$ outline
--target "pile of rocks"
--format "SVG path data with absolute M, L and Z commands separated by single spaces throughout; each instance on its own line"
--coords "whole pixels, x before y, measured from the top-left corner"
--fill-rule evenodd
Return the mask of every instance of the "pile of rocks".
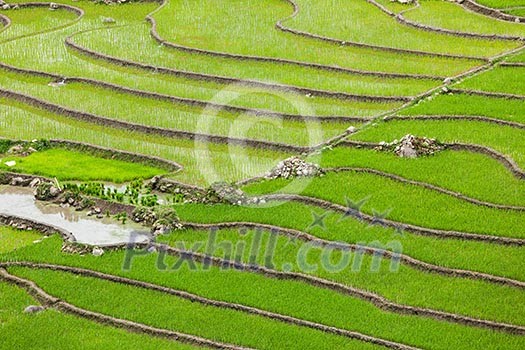
M 438 142 L 437 140 L 424 137 L 417 137 L 408 133 L 400 140 L 395 140 L 391 143 L 381 142 L 379 146 L 375 149 L 382 151 L 391 151 L 400 157 L 405 158 L 416 158 L 418 157 L 432 155 L 444 149 L 444 145 Z
M 305 177 L 322 176 L 323 174 L 322 169 L 316 164 L 310 163 L 296 156 L 284 160 L 278 163 L 276 167 L 271 170 L 270 172 L 265 175 L 265 178 L 270 179 L 283 178 L 287 179 L 297 177 Z
M 224 182 L 218 182 L 211 185 L 208 191 L 207 198 L 212 202 L 222 202 L 231 204 L 236 205 L 241 205 L 246 204 L 251 200 L 243 191 L 228 183 Z
M 132 218 L 135 222 L 139 223 L 143 222 L 147 224 L 152 224 L 157 220 L 157 216 L 153 209 L 152 208 L 144 207 L 139 207 L 135 208 L 132 214 Z
M 41 183 L 42 181 L 38 178 L 34 178 L 18 176 L 13 176 L 8 182 L 10 186 L 25 187 L 29 187 L 34 188 L 38 187 Z M 1 184 L 4 181 L 0 181 Z
M 225 203 L 235 205 L 246 205 L 263 204 L 266 202 L 265 199 L 256 197 L 250 197 L 239 188 L 230 184 L 223 182 L 218 182 L 211 185 L 206 196 L 206 203 Z
M 132 219 L 138 223 L 144 223 L 152 227 L 151 231 L 153 236 L 163 235 L 175 230 L 181 229 L 183 227 L 177 214 L 174 209 L 167 207 L 154 208 L 144 207 L 136 207 L 132 214 Z
M 22 144 L 18 144 L 13 146 L 7 151 L 8 154 L 20 156 L 24 157 L 28 156 L 33 153 L 37 152 L 38 151 L 34 148 L 30 146 Z
M 3 10 L 14 10 L 19 9 L 19 5 L 17 4 L 11 5 L 2 0 L 0 0 L 0 8 Z
M 62 192 L 59 188 L 52 183 L 50 182 L 40 182 L 36 188 L 35 193 L 35 198 L 39 200 L 46 201 L 52 200 L 57 198 Z

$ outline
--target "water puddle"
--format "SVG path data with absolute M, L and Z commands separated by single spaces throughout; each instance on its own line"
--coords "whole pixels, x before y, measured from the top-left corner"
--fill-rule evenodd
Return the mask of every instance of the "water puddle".
M 123 225 L 108 218 L 98 219 L 91 217 L 87 217 L 85 213 L 78 212 L 70 208 L 63 208 L 57 205 L 49 203 L 41 202 L 35 200 L 31 189 L 10 187 L 0 188 L 0 213 L 9 215 L 13 215 L 31 219 L 41 223 L 53 225 L 59 227 L 72 233 L 78 243 L 101 246 L 123 243 L 134 242 L 143 242 L 149 240 L 150 236 L 148 230 L 132 222 Z

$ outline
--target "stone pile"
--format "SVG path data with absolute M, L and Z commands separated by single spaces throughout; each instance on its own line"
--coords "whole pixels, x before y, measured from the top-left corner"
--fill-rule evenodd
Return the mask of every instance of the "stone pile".
M 208 198 L 216 196 L 219 202 L 225 202 L 231 204 L 237 205 L 241 205 L 245 204 L 249 201 L 249 197 L 241 190 L 225 182 L 218 182 L 211 185 L 209 191 Z
M 211 185 L 206 196 L 207 203 L 225 203 L 235 205 L 245 205 L 264 204 L 266 200 L 256 197 L 250 197 L 240 189 L 230 184 L 223 182 L 219 182 Z
M 20 144 L 19 144 L 12 146 L 7 152 L 8 154 L 20 156 L 24 157 L 28 156 L 33 153 L 37 152 L 38 151 L 34 148 L 26 145 Z
M 51 199 L 56 199 L 62 192 L 59 188 L 52 183 L 50 182 L 42 182 L 36 187 L 35 194 L 35 198 L 39 200 L 46 201 L 53 200 Z
M 305 177 L 322 176 L 323 173 L 320 167 L 316 164 L 310 163 L 298 157 L 292 157 L 279 162 L 270 172 L 265 175 L 265 178 L 270 179 L 284 178 L 287 179 L 297 177 Z
M 395 140 L 391 143 L 381 142 L 379 146 L 375 149 L 382 151 L 391 151 L 400 157 L 405 158 L 415 158 L 432 155 L 444 149 L 444 145 L 433 139 L 422 137 L 418 137 L 407 133 L 401 140 Z
M 132 214 L 132 219 L 138 223 L 144 223 L 152 227 L 151 231 L 153 236 L 163 235 L 175 230 L 181 229 L 183 227 L 174 209 L 170 208 L 159 208 L 137 207 Z

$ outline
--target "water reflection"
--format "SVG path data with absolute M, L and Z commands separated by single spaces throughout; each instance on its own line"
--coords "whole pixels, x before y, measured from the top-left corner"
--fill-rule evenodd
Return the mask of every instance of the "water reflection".
M 70 208 L 63 208 L 58 205 L 37 201 L 35 200 L 31 189 L 10 187 L 0 187 L 0 213 L 28 218 L 39 222 L 56 226 L 71 232 L 78 242 L 86 244 L 103 246 L 104 245 L 132 242 L 142 242 L 149 239 L 149 232 L 144 228 L 131 222 L 124 225 L 117 223 L 109 218 L 99 219 L 87 217 L 84 213 L 78 212 Z

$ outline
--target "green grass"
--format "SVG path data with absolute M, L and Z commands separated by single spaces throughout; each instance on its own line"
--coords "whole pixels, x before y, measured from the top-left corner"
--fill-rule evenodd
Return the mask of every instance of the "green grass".
M 390 259 L 385 259 L 378 265 L 378 271 L 373 271 L 374 259 L 369 256 L 363 256 L 360 267 L 356 267 L 355 263 L 357 259 L 355 254 L 345 254 L 348 261 L 347 265 L 340 266 L 335 270 L 329 270 L 328 267 L 336 266 L 344 260 L 341 253 L 337 251 L 327 251 L 329 255 L 323 255 L 321 248 L 309 247 L 300 241 L 293 241 L 286 237 L 279 237 L 275 246 L 275 254 L 271 261 L 277 270 L 288 270 L 305 273 L 359 288 L 374 291 L 392 300 L 411 305 L 423 305 L 427 307 L 472 315 L 474 313 L 483 318 L 491 318 L 490 311 L 483 315 L 477 311 L 471 310 L 477 302 L 483 303 L 483 296 L 486 292 L 491 293 L 492 287 L 486 284 L 440 276 L 435 274 L 418 271 L 406 266 L 401 266 L 399 271 L 390 271 Z M 196 242 L 205 242 L 199 251 L 225 258 L 228 254 L 224 248 L 225 244 L 237 247 L 242 243 L 245 248 L 243 254 L 239 254 L 238 250 L 232 250 L 230 259 L 238 259 L 246 263 L 250 261 L 251 250 L 257 237 L 252 230 L 241 235 L 236 231 L 221 230 L 217 236 L 214 248 L 209 249 L 209 232 L 205 231 L 196 232 L 192 230 L 180 231 L 168 237 L 159 237 L 163 241 L 167 241 L 177 247 L 182 241 L 187 248 L 194 247 Z M 261 237 L 261 242 L 256 261 L 260 265 L 265 265 L 270 244 L 269 235 L 266 231 Z M 521 296 L 510 288 L 503 288 L 500 292 L 508 296 L 513 295 L 519 300 Z M 447 287 L 461 293 L 463 297 L 458 297 L 448 294 Z M 453 298 L 453 304 L 463 304 L 460 308 L 445 301 L 446 297 Z M 467 295 L 472 300 L 468 303 L 458 300 Z M 420 297 L 424 297 L 425 302 L 417 301 L 415 297 L 419 292 Z M 437 285 L 447 286 L 439 290 L 439 295 L 435 295 Z M 418 288 L 413 285 L 414 281 L 417 281 Z M 522 323 L 517 318 L 513 322 Z M 305 263 L 301 263 L 300 259 L 305 259 Z
M 134 69 L 116 66 L 73 55 L 63 47 L 63 42 L 66 37 L 78 31 L 105 26 L 101 25 L 100 18 L 110 16 L 116 19 L 118 24 L 137 23 L 152 9 L 149 5 L 134 5 L 134 11 L 125 10 L 130 6 L 120 6 L 116 8 L 95 5 L 89 2 L 82 1 L 74 4 L 87 10 L 84 19 L 72 27 L 40 35 L 25 38 L 0 46 L 2 61 L 20 67 L 73 76 L 79 76 L 102 80 L 135 88 L 178 96 L 203 100 L 213 99 L 218 102 L 247 107 L 268 109 L 290 113 L 297 113 L 297 100 L 301 101 L 301 95 L 290 92 L 286 93 L 221 84 L 150 73 Z M 353 93 L 376 94 L 413 94 L 422 92 L 435 85 L 436 81 L 397 79 L 379 81 L 375 78 L 362 77 L 344 74 L 339 74 L 309 70 L 300 69 L 296 71 L 295 77 L 312 76 L 310 87 L 319 87 L 323 81 L 330 81 L 325 87 L 334 89 L 334 82 L 343 78 L 346 85 L 342 85 L 345 90 L 350 80 L 354 81 L 349 90 Z M 397 104 L 383 104 L 348 101 L 344 102 L 328 98 L 308 98 L 308 103 L 315 113 L 323 115 L 373 115 Z M 281 71 L 280 66 L 270 65 L 273 73 L 266 71 L 263 80 Z M 153 50 L 157 51 L 158 47 L 152 43 L 148 34 L 144 33 L 145 41 L 152 45 Z M 38 55 L 28 55 L 30 47 L 39 47 Z M 249 69 L 255 72 L 261 71 L 260 65 L 256 64 Z M 209 60 L 198 65 L 210 65 L 214 60 Z M 43 46 L 43 41 L 49 44 Z M 184 59 L 185 65 L 189 61 Z
M 509 237 L 524 238 L 525 234 L 522 230 L 525 224 L 525 215 L 519 212 L 506 211 L 478 206 L 455 198 L 451 196 L 413 185 L 405 184 L 375 175 L 352 172 L 330 173 L 321 178 L 288 180 L 277 180 L 265 181 L 243 187 L 246 192 L 256 195 L 276 193 L 292 193 L 299 192 L 303 195 L 323 199 L 339 204 L 346 205 L 345 198 L 352 199 L 370 197 L 367 203 L 363 206 L 362 211 L 371 215 L 376 211 L 380 213 L 389 212 L 387 219 L 420 226 L 445 230 L 454 230 L 466 232 Z M 284 186 L 289 186 L 283 191 Z
M 0 226 L 0 254 L 8 253 L 9 252 L 31 244 L 36 240 L 41 238 L 40 234 L 32 231 L 21 231 L 5 226 Z
M 59 138 L 88 143 L 115 149 L 156 156 L 175 161 L 185 167 L 177 176 L 178 180 L 185 182 L 206 185 L 219 180 L 235 181 L 262 173 L 269 169 L 280 160 L 290 155 L 286 153 L 251 149 L 240 149 L 239 147 L 214 144 L 205 145 L 201 143 L 186 140 L 170 139 L 121 130 L 114 129 L 76 121 L 19 104 L 4 105 L 5 101 L 0 101 L 0 111 L 10 118 L 0 118 L 0 135 L 7 138 L 31 140 L 37 138 L 53 139 Z
M 355 1 L 333 0 L 326 1 L 298 0 L 301 11 L 295 19 L 283 23 L 292 28 L 343 40 L 398 48 L 440 53 L 480 56 L 491 55 L 503 48 L 507 48 L 513 45 L 487 41 L 453 37 L 447 35 L 424 31 L 403 25 L 366 1 Z M 496 31 L 492 26 L 493 22 L 480 16 L 473 19 L 471 24 L 476 27 L 485 28 L 488 24 L 492 25 L 489 30 Z M 498 23 L 500 32 L 520 28 L 511 24 L 505 25 Z M 444 17 L 440 8 L 427 10 L 435 17 L 440 16 Z M 422 1 L 423 8 L 427 7 L 427 1 Z M 462 13 L 458 14 L 463 21 L 465 17 Z M 408 13 L 408 18 L 417 9 Z M 525 34 L 525 28 L 521 28 L 521 33 Z M 429 13 L 424 13 L 426 18 Z
M 4 42 L 14 40 L 38 32 L 46 31 L 58 27 L 73 23 L 77 18 L 77 16 L 71 12 L 61 9 L 51 11 L 47 8 L 32 8 L 30 9 L 20 9 L 16 11 L 2 11 L 1 13 L 7 16 L 11 19 L 11 26 L 4 31 L 0 31 L 0 44 Z
M 423 92 L 436 85 L 437 80 L 396 78 L 393 79 L 361 76 L 348 73 L 333 72 L 287 64 L 268 62 L 256 62 L 224 58 L 211 57 L 207 55 L 183 52 L 161 46 L 151 41 L 149 24 L 139 24 L 131 32 L 128 27 L 105 28 L 75 35 L 72 40 L 79 45 L 93 51 L 101 52 L 114 57 L 150 64 L 153 62 L 158 66 L 182 70 L 243 79 L 256 80 L 324 90 L 373 95 L 413 95 L 418 92 Z M 330 65 L 336 65 L 347 68 L 377 71 L 430 74 L 441 76 L 446 72 L 453 74 L 477 65 L 481 61 L 454 62 L 455 71 L 451 71 L 443 65 L 441 71 L 430 69 L 436 62 L 430 62 L 432 58 L 416 56 L 412 58 L 379 51 L 372 51 L 375 56 L 391 56 L 386 58 L 382 57 L 368 57 L 361 53 L 347 55 L 344 48 L 328 46 L 334 57 L 329 61 L 315 62 Z M 392 62 L 392 66 L 379 67 L 369 63 L 374 59 L 378 62 L 387 61 Z M 406 61 L 426 61 L 415 68 L 407 69 Z M 347 62 L 339 63 L 344 57 Z
M 353 47 L 342 47 L 279 31 L 274 28 L 276 22 L 291 15 L 293 9 L 287 2 L 276 0 L 269 0 L 262 9 L 255 1 L 235 2 L 230 0 L 212 1 L 172 1 L 155 15 L 159 23 L 158 33 L 166 39 L 183 45 L 217 51 L 261 56 L 280 57 L 325 64 L 336 63 L 341 66 L 372 70 L 444 74 L 451 71 L 451 64 L 458 70 L 474 64 L 475 61 L 422 57 L 392 53 Z M 344 33 L 351 36 L 347 39 L 376 44 L 392 46 L 390 38 L 400 39 L 384 32 L 409 33 L 415 38 L 404 37 L 399 45 L 407 41 L 414 43 L 418 40 L 432 41 L 435 51 L 450 51 L 452 47 L 456 48 L 455 53 L 482 55 L 490 55 L 516 46 L 515 43 L 490 42 L 447 37 L 434 34 L 427 34 L 404 28 L 370 4 L 362 2 L 351 5 L 338 3 L 338 14 L 330 13 L 328 18 L 318 18 L 329 12 L 332 3 L 318 4 L 302 1 L 302 13 L 290 24 L 309 22 L 310 24 L 299 27 L 317 33 L 320 28 L 324 28 L 330 19 L 340 22 L 343 17 L 351 27 L 346 30 L 342 27 L 337 37 L 345 40 Z M 162 25 L 171 19 L 175 18 L 180 25 L 176 26 Z M 374 25 L 385 30 L 371 30 L 370 18 Z M 314 17 L 309 14 L 309 6 L 313 6 Z M 256 45 L 251 45 L 255 36 L 259 39 Z M 444 64 L 448 67 L 444 70 L 436 70 Z M 350 17 L 352 10 L 360 14 Z M 445 49 L 446 41 L 453 42 Z M 369 23 L 365 31 L 363 23 Z M 223 37 L 228 37 L 226 46 Z M 242 12 L 242 18 L 235 15 Z M 223 35 L 219 36 L 215 34 L 220 31 Z M 353 29 L 355 34 L 348 34 Z
M 158 292 L 141 289 L 92 278 L 74 276 L 70 274 L 48 271 L 33 271 L 21 268 L 11 269 L 18 275 L 29 277 L 51 294 L 82 308 L 160 328 L 178 331 L 222 342 L 237 344 L 260 349 L 273 349 L 280 347 L 291 349 L 302 349 L 306 347 L 318 349 L 332 349 L 336 348 L 355 349 L 374 349 L 379 347 L 367 343 L 349 339 L 302 327 L 295 326 L 257 316 L 211 306 L 207 306 Z M 107 299 L 120 301 L 117 303 L 107 303 Z M 77 293 L 81 288 L 86 293 Z
M 508 14 L 517 16 L 521 17 L 525 17 L 525 8 L 521 7 L 521 8 L 512 9 L 508 10 L 504 10 L 502 11 Z
M 525 6 L 525 2 L 522 0 L 477 0 L 477 2 L 483 5 L 494 8 L 504 8 L 521 6 Z
M 141 164 L 111 159 L 107 159 L 80 152 L 57 148 L 34 153 L 26 157 L 8 156 L 1 159 L 0 169 L 24 173 L 34 174 L 58 179 L 65 181 L 69 180 L 88 181 L 109 181 L 115 183 L 122 183 L 137 179 L 149 179 L 156 175 L 166 173 L 166 170 Z M 8 161 L 16 161 L 15 167 L 9 167 L 4 164 Z
M 500 246 L 482 242 L 447 239 L 415 235 L 406 232 L 402 235 L 397 234 L 393 229 L 367 225 L 352 218 L 342 218 L 341 214 L 330 213 L 325 222 L 327 228 L 312 227 L 312 212 L 321 212 L 317 208 L 294 202 L 287 202 L 275 207 L 261 207 L 251 208 L 245 207 L 233 208 L 222 205 L 209 206 L 201 205 L 186 205 L 178 207 L 177 211 L 184 221 L 203 223 L 214 223 L 238 221 L 272 224 L 277 226 L 305 231 L 325 240 L 359 243 L 369 245 L 376 241 L 386 244 L 392 240 L 402 242 L 403 252 L 417 259 L 434 264 L 455 268 L 479 271 L 508 277 L 520 280 L 525 280 L 525 275 L 522 268 L 524 249 L 519 247 Z M 357 201 L 362 198 L 352 198 Z M 505 259 L 500 258 L 505 255 Z
M 462 94 L 442 94 L 434 97 L 432 100 L 425 100 L 418 104 L 404 110 L 398 113 L 404 115 L 457 115 L 482 116 L 509 121 L 521 123 L 525 123 L 525 107 L 522 101 L 509 99 L 478 96 Z M 482 81 L 489 81 L 481 76 L 479 79 L 474 78 L 463 83 L 458 87 L 465 88 L 473 88 L 482 86 L 487 90 L 491 89 L 491 85 L 487 84 L 480 85 Z M 496 89 L 503 83 L 494 83 L 492 86 Z M 508 85 L 513 85 L 511 81 Z
M 436 121 L 424 120 L 408 120 L 406 121 L 399 121 L 381 122 L 372 126 L 353 136 L 352 139 L 357 140 L 374 142 L 399 140 L 405 135 L 410 133 L 419 136 L 423 136 L 437 139 L 443 142 L 458 142 L 482 145 L 496 150 L 511 157 L 519 165 L 525 169 L 524 142 L 525 132 L 522 130 L 510 127 L 472 121 L 444 121 L 440 120 Z
M 35 300 L 28 296 L 25 291 L 17 287 L 0 282 L 0 336 L 2 340 L 0 344 L 0 349 L 4 350 L 21 349 L 29 350 L 36 349 L 61 349 L 82 350 L 86 349 L 95 350 L 103 348 L 107 349 L 114 347 L 116 343 L 120 349 L 129 349 L 138 348 L 147 350 L 162 349 L 186 350 L 198 348 L 193 346 L 131 333 L 115 328 L 108 327 L 52 310 L 47 310 L 37 315 L 30 315 L 21 313 L 26 306 L 38 304 Z
M 74 83 L 58 88 L 49 87 L 46 81 L 38 80 L 34 81 L 23 81 L 12 79 L 6 76 L 0 76 L 0 87 L 39 98 L 73 110 L 79 110 L 111 119 L 119 120 L 131 123 L 167 129 L 179 130 L 237 138 L 243 138 L 300 145 L 315 145 L 342 133 L 348 127 L 347 123 L 338 122 L 322 123 L 303 121 L 277 120 L 270 117 L 250 116 L 245 114 L 222 111 L 206 111 L 201 108 L 182 105 L 115 92 L 110 90 L 79 83 Z
M 516 94 L 525 95 L 525 69 L 510 67 L 500 66 L 480 75 L 475 76 L 460 83 L 457 87 L 465 89 L 471 89 L 492 92 Z M 515 106 L 521 105 L 520 106 L 523 110 L 523 101 L 510 100 L 505 100 L 501 102 Z M 488 102 L 495 102 L 491 99 L 484 99 Z
M 190 79 L 112 64 L 68 50 L 63 41 L 70 35 L 77 44 L 115 57 L 180 70 L 356 94 L 380 96 L 415 96 L 438 86 L 439 80 L 374 77 L 267 62 L 239 60 L 183 52 L 158 45 L 151 37 L 145 16 L 159 7 L 159 3 L 138 3 L 108 6 L 82 0 L 72 4 L 85 10 L 86 16 L 77 22 L 70 12 L 34 8 L 5 12 L 13 21 L 12 27 L 0 33 L 0 61 L 17 67 L 44 71 L 67 77 L 84 77 L 141 90 L 217 103 L 293 114 L 376 117 L 401 106 L 400 102 L 380 103 L 313 97 L 293 91 L 279 91 Z M 33 245 L 39 234 L 0 227 L 0 261 L 24 260 L 77 266 L 163 285 L 219 300 L 234 302 L 428 349 L 525 349 L 523 337 L 421 317 L 384 312 L 368 302 L 305 283 L 274 279 L 258 274 L 213 268 L 208 271 L 191 271 L 186 264 L 179 271 L 159 271 L 156 253 L 136 258 L 131 271 L 123 271 L 124 251 L 108 251 L 101 257 L 62 254 L 60 237 L 52 237 Z M 484 63 L 480 60 L 438 58 L 337 45 L 278 31 L 274 23 L 291 15 L 292 7 L 285 1 L 182 0 L 169 2 L 155 14 L 160 35 L 169 41 L 200 48 L 383 72 L 452 76 Z M 51 293 L 84 308 L 152 325 L 261 349 L 294 348 L 361 348 L 372 345 L 235 311 L 219 309 L 136 288 L 57 272 L 12 268 L 13 272 L 31 278 Z M 313 213 L 323 213 L 322 209 L 295 202 L 273 202 L 265 206 L 249 207 L 184 203 L 175 208 L 182 221 L 209 223 L 240 221 L 270 224 L 304 231 L 326 240 L 401 248 L 404 254 L 434 265 L 475 271 L 525 281 L 524 247 L 418 235 L 366 223 L 326 211 L 325 228 L 312 227 Z M 100 126 L 49 113 L 9 99 L 0 98 L 0 136 L 12 139 L 60 138 L 164 158 L 182 164 L 185 169 L 167 176 L 179 181 L 205 186 L 217 180 L 231 182 L 265 173 L 279 161 L 292 154 L 162 137 Z M 21 92 L 68 108 L 143 125 L 304 145 L 313 138 L 307 131 L 322 131 L 316 142 L 337 135 L 353 123 L 305 123 L 219 112 L 215 120 L 201 108 L 143 98 L 75 82 L 59 88 L 48 87 L 49 80 L 0 70 L 0 88 Z M 343 173 L 298 182 L 285 190 L 286 180 L 267 181 L 244 187 L 251 193 L 288 192 L 301 187 L 299 193 L 345 204 L 345 195 L 356 201 L 371 195 L 363 210 L 368 213 L 394 208 L 387 218 L 430 227 L 522 238 L 525 216 L 520 212 L 485 208 L 433 191 L 367 174 Z M 471 317 L 523 325 L 525 299 L 522 290 L 476 280 L 429 273 L 402 264 L 396 273 L 389 270 L 390 261 L 384 260 L 377 272 L 371 272 L 372 257 L 364 256 L 360 270 L 327 271 L 321 268 L 306 273 L 379 294 L 392 302 L 461 314 Z M 525 205 L 523 182 L 512 175 L 502 164 L 485 155 L 463 151 L 445 151 L 428 158 L 406 159 L 371 150 L 336 147 L 310 159 L 324 167 L 343 166 L 368 167 L 440 186 L 480 200 L 509 205 Z M 301 9 L 297 17 L 284 23 L 291 27 L 343 40 L 426 51 L 490 57 L 517 47 L 518 42 L 470 39 L 424 31 L 401 24 L 364 0 L 358 2 L 297 0 Z M 32 300 L 22 290 L 0 283 L 0 338 L 0 348 L 193 348 L 185 345 L 126 332 L 51 310 L 30 317 L 21 312 Z M 350 139 L 368 141 L 391 141 L 407 134 L 485 145 L 507 155 L 525 169 L 524 130 L 481 122 L 410 120 L 370 123 Z M 122 182 L 167 172 L 144 165 L 102 158 L 93 153 L 51 148 L 17 160 L 14 170 L 67 180 Z M 421 7 L 378 0 L 396 13 L 411 8 L 405 15 L 408 19 L 449 29 L 490 34 L 524 35 L 524 25 L 490 19 L 443 1 L 421 1 Z M 525 124 L 523 101 L 443 93 L 396 112 L 403 115 L 477 115 Z M 525 95 L 520 68 L 496 67 L 462 81 L 454 87 Z M 300 271 L 296 258 L 303 243 L 279 235 L 273 262 L 278 270 Z M 157 239 L 172 244 L 181 241 L 188 247 L 207 238 L 206 231 L 182 230 Z M 238 246 L 251 246 L 254 231 L 219 230 L 218 237 Z M 322 254 L 315 248 L 308 253 L 308 263 L 319 263 Z M 515 6 L 514 0 L 480 0 L 500 6 Z M 103 24 L 102 17 L 114 17 L 116 25 Z M 334 264 L 343 254 L 337 250 L 329 259 Z M 5 154 L 0 162 L 0 169 L 12 157 Z M 525 63 L 524 52 L 511 58 Z M 270 243 L 268 233 L 263 233 L 263 247 Z M 176 259 L 168 256 L 165 261 L 170 267 Z M 247 249 L 239 259 L 248 261 Z M 209 254 L 224 255 L 220 248 Z
M 185 264 L 178 272 L 160 271 L 156 269 L 156 254 L 135 259 L 132 269 L 127 273 L 120 268 L 124 257 L 122 252 L 109 253 L 100 258 L 89 256 L 83 258 L 53 253 L 60 245 L 57 238 L 45 241 L 45 248 L 37 251 L 28 249 L 24 254 L 32 260 L 51 262 L 73 266 L 80 266 L 183 290 L 213 299 L 239 303 L 330 325 L 364 332 L 373 335 L 417 345 L 424 348 L 441 349 L 448 349 L 451 345 L 459 349 L 469 349 L 474 344 L 481 347 L 492 347 L 497 345 L 503 348 L 519 348 L 523 339 L 519 337 L 412 316 L 404 316 L 383 312 L 366 302 L 331 291 L 296 282 L 270 279 L 260 275 L 229 270 L 220 270 L 214 267 L 206 272 L 190 272 Z M 59 281 L 55 276 L 67 282 L 79 283 L 73 278 L 48 272 L 44 274 L 53 278 L 44 283 L 42 271 L 28 272 L 24 271 L 24 275 L 34 277 L 45 286 L 68 296 L 69 301 L 80 301 L 90 308 L 103 303 L 105 298 L 99 298 L 95 295 L 85 297 L 75 292 L 72 285 L 64 284 L 59 286 Z M 95 304 L 87 305 L 87 298 L 95 298 Z M 155 311 L 164 310 L 168 304 L 153 308 Z M 129 315 L 142 308 L 138 307 L 131 311 L 121 310 Z M 175 261 L 168 257 L 165 262 L 170 266 Z M 140 298 L 148 303 L 158 301 L 145 298 Z M 88 289 L 92 290 L 92 285 L 90 280 Z M 129 305 L 137 305 L 133 300 Z M 17 274 L 23 271 L 17 269 Z M 107 311 L 112 310 L 106 306 Z
M 331 150 L 327 150 L 320 156 L 312 157 L 314 161 L 319 157 L 321 166 L 326 167 L 358 167 L 371 168 L 402 176 L 408 179 L 425 182 L 452 190 L 474 198 L 494 203 L 523 206 L 525 202 L 525 190 L 523 181 L 518 179 L 506 168 L 499 162 L 485 155 L 462 151 L 446 151 L 438 153 L 432 156 L 415 159 L 402 158 L 390 153 L 372 150 L 343 147 L 337 147 Z
M 525 37 L 525 25 L 502 21 L 466 10 L 458 4 L 440 0 L 420 0 L 421 6 L 416 9 L 405 12 L 404 17 L 410 20 L 427 25 L 447 29 L 466 32 L 485 34 L 494 34 Z M 512 47 L 511 42 L 507 42 L 507 49 Z M 515 48 L 520 45 L 514 45 Z

